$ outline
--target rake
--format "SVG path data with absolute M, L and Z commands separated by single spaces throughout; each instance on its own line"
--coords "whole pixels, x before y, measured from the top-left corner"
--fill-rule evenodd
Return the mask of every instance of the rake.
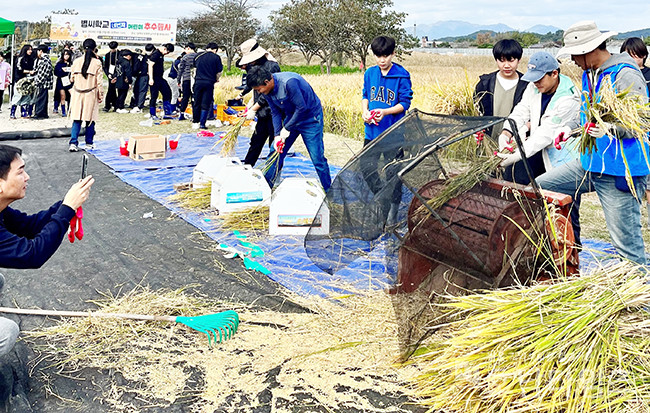
M 197 331 L 204 333 L 208 336 L 209 344 L 211 346 L 228 339 L 237 331 L 239 323 L 239 316 L 235 311 L 229 310 L 218 313 L 192 317 L 180 316 L 166 316 L 114 313 L 91 312 L 75 311 L 64 311 L 33 309 L 27 309 L 4 307 L 0 307 L 0 312 L 25 315 L 53 316 L 60 317 L 80 317 L 113 318 L 152 321 L 174 322 L 182 324 Z

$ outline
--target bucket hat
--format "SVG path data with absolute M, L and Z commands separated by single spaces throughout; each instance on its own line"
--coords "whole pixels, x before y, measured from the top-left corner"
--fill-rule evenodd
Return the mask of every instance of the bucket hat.
M 242 56 L 238 62 L 238 66 L 239 66 L 251 63 L 265 56 L 270 60 L 275 61 L 271 54 L 260 46 L 259 45 L 256 39 L 252 38 L 247 40 L 240 45 Z
M 617 32 L 601 32 L 594 21 L 582 21 L 574 24 L 565 31 L 564 36 L 564 47 L 558 53 L 558 57 L 569 55 L 582 55 L 590 52 L 596 49 L 604 41 L 618 34 Z

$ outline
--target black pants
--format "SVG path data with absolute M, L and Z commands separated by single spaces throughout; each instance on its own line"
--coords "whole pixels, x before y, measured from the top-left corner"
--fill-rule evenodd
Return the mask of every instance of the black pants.
M 505 168 L 503 175 L 503 179 L 509 181 L 518 183 L 524 185 L 530 185 L 530 180 L 525 168 L 523 161 L 519 161 L 514 164 Z M 541 151 L 528 158 L 528 163 L 531 169 L 532 178 L 535 179 L 546 171 L 545 168 L 542 153 Z
M 194 87 L 193 96 L 194 94 L 193 109 L 193 122 L 196 123 L 200 122 L 201 111 L 205 110 L 208 111 L 212 109 L 212 105 L 214 90 L 214 83 L 208 82 L 202 82 L 198 81 L 200 82 L 195 82 Z
M 111 83 L 109 79 L 109 82 L 107 92 L 105 98 L 105 110 L 109 110 L 112 108 L 117 108 L 116 104 L 117 102 L 117 92 L 116 88 L 115 83 Z
M 172 93 L 168 83 L 163 77 L 157 78 L 154 77 L 153 82 L 154 84 L 150 86 L 150 101 L 149 108 L 155 108 L 157 99 L 159 94 L 162 94 L 162 98 L 163 102 L 170 102 L 172 97 Z
M 125 108 L 125 104 L 126 98 L 129 90 L 128 88 L 126 89 L 117 89 L 116 109 L 123 109 Z
M 130 107 L 133 108 L 137 107 L 143 110 L 145 102 L 148 88 L 148 76 L 146 75 L 144 76 L 140 76 L 136 78 L 133 87 L 133 96 L 131 100 Z
M 1 109 L 3 101 L 4 95 L 4 90 L 0 90 L 0 109 Z
M 48 118 L 48 89 L 38 87 L 36 94 L 34 117 L 36 118 Z
M 190 99 L 192 96 L 191 84 L 191 80 L 185 80 L 187 81 L 183 81 L 181 86 L 182 88 L 182 98 L 179 109 L 181 113 L 185 112 L 185 111 L 189 104 Z
M 251 137 L 249 149 L 244 160 L 244 164 L 254 166 L 258 159 L 264 146 L 265 142 L 269 141 L 269 146 L 271 145 L 274 139 L 274 129 L 271 115 L 263 117 L 258 117 L 258 118 L 255 130 Z

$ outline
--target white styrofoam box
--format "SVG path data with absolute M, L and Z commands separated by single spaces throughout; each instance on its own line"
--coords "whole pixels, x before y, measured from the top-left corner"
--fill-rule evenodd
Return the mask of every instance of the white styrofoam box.
M 192 177 L 192 184 L 207 184 L 218 176 L 222 168 L 229 165 L 242 165 L 240 159 L 235 157 L 223 157 L 214 154 L 212 155 L 207 155 L 203 156 L 194 169 Z
M 269 226 L 269 234 L 274 235 L 306 235 L 313 223 L 312 234 L 327 235 L 329 231 L 329 211 L 326 207 L 319 214 L 319 209 L 325 197 L 325 194 L 318 180 L 301 178 L 285 178 L 272 195 L 270 207 Z
M 212 180 L 211 199 L 211 207 L 218 209 L 220 213 L 225 213 L 260 205 L 263 202 L 268 200 L 271 196 L 271 189 L 268 184 L 261 171 L 248 165 L 230 163 L 223 166 Z

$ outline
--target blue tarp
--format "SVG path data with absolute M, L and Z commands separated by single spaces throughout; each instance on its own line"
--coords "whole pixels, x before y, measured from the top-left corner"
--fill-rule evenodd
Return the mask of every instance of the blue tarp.
M 125 182 L 137 188 L 151 198 L 159 202 L 185 220 L 203 231 L 211 238 L 220 243 L 243 250 L 239 239 L 231 231 L 220 231 L 220 220 L 211 213 L 197 213 L 185 210 L 168 201 L 168 197 L 175 193 L 173 187 L 175 183 L 189 182 L 192 176 L 193 168 L 205 154 L 220 152 L 220 146 L 212 149 L 218 138 L 198 138 L 194 135 L 181 135 L 177 150 L 168 150 L 164 160 L 135 161 L 119 154 L 119 141 L 98 141 L 95 149 L 89 152 L 113 169 L 113 173 Z M 386 288 L 393 284 L 395 280 L 390 279 L 385 266 L 381 247 L 375 249 L 368 257 L 361 257 L 346 268 L 333 275 L 327 274 L 314 265 L 306 255 L 303 244 L 303 237 L 291 236 L 265 236 L 245 240 L 258 245 L 265 252 L 264 256 L 253 259 L 271 271 L 269 277 L 275 281 L 294 291 L 304 294 L 326 295 L 332 291 L 345 292 L 347 286 L 359 289 L 375 289 Z M 287 156 L 282 172 L 282 178 L 294 177 L 316 178 L 316 173 L 310 160 L 302 156 Z M 242 159 L 248 149 L 249 139 L 240 137 L 235 154 Z M 331 173 L 334 177 L 340 168 L 330 166 Z M 268 156 L 268 149 L 264 149 L 261 158 Z M 258 163 L 258 168 L 263 162 L 262 158 Z
M 212 213 L 197 213 L 185 210 L 168 201 L 168 197 L 174 193 L 173 184 L 191 181 L 193 168 L 205 154 L 220 152 L 220 146 L 213 148 L 219 137 L 200 138 L 190 134 L 180 135 L 179 149 L 167 151 L 166 158 L 161 160 L 135 161 L 119 154 L 119 141 L 97 141 L 96 149 L 89 151 L 101 161 L 113 169 L 113 173 L 125 182 L 137 188 L 207 234 L 211 238 L 220 243 L 243 250 L 239 238 L 230 231 L 220 231 L 220 220 Z M 384 251 L 387 246 L 383 242 L 368 255 L 360 257 L 345 268 L 332 275 L 326 273 L 312 263 L 305 253 L 302 236 L 271 236 L 266 235 L 245 240 L 258 245 L 266 254 L 254 259 L 270 271 L 269 277 L 293 291 L 303 294 L 314 294 L 324 296 L 332 292 L 345 292 L 348 286 L 357 289 L 379 289 L 391 287 L 395 281 L 390 274 L 396 274 L 396 268 L 386 269 L 395 263 L 386 263 Z M 598 252 L 613 252 L 613 246 L 606 242 L 582 239 L 585 250 L 580 253 L 581 270 L 590 269 L 598 265 L 598 259 L 604 257 Z M 282 178 L 293 177 L 317 178 L 311 160 L 298 155 L 286 158 Z M 243 158 L 248 150 L 249 139 L 240 136 L 236 150 L 236 156 Z M 341 169 L 330 166 L 332 177 Z M 268 153 L 266 148 L 257 166 L 261 164 Z

